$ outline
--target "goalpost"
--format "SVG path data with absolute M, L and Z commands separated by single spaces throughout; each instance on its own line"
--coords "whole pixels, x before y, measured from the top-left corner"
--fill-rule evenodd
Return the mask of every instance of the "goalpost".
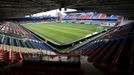
M 59 12 L 57 12 L 57 22 L 60 23 L 62 22 L 62 14 Z

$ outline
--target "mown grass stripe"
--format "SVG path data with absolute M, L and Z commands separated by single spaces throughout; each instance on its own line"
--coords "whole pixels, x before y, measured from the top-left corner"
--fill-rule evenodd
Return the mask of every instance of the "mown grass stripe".
M 24 25 L 25 27 L 36 33 L 40 36 L 44 38 L 49 40 L 50 41 L 56 44 L 62 45 L 63 44 L 72 43 L 70 42 L 75 41 L 81 39 L 81 38 L 86 36 L 87 35 L 96 31 L 98 29 L 96 28 L 100 26 L 96 25 L 82 25 L 78 24 L 64 23 L 46 23 L 44 24 L 30 24 Z

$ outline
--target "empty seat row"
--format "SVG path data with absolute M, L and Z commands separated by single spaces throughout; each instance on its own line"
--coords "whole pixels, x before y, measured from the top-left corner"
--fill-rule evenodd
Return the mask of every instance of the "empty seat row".
M 1 42 L 0 43 L 2 44 L 16 46 L 25 47 L 29 48 L 40 49 L 52 50 L 52 48 L 45 44 L 46 43 L 38 42 L 30 40 L 22 41 L 24 40 L 17 39 L 13 37 L 11 37 L 4 35 L 0 35 L 0 38 Z

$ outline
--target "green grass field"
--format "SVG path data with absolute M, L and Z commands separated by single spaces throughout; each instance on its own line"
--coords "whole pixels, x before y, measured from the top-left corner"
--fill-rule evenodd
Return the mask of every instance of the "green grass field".
M 101 27 L 97 25 L 90 25 L 80 24 L 64 23 L 42 23 L 40 24 L 28 24 L 24 25 L 24 27 L 32 31 L 43 38 L 46 39 L 51 42 L 58 45 L 62 45 L 74 42 L 75 41 L 79 40 L 87 35 L 97 31 L 99 30 L 97 29 Z M 103 26 L 105 27 L 101 28 L 103 30 L 109 28 L 108 26 Z

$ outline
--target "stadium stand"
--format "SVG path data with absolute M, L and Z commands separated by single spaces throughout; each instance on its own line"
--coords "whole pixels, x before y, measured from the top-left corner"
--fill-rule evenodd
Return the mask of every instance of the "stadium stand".
M 18 25 L 14 25 L 13 23 L 9 23 L 9 22 L 5 24 L 4 23 L 2 27 L 3 27 L 2 31 L 0 32 L 3 34 L 0 35 L 1 37 L 1 43 L 7 45 L 18 46 L 30 48 L 39 49 L 54 50 L 46 44 L 40 41 L 42 40 L 40 39 L 36 36 L 27 30 L 26 30 L 20 26 Z M 40 44 L 39 46 L 37 45 Z M 6 24 L 6 28 L 5 26 Z
M 95 39 L 90 42 L 89 42 L 84 45 L 77 48 L 69 54 L 77 55 L 81 55 L 88 56 L 88 59 L 86 59 L 90 62 L 93 62 L 94 65 L 103 71 L 103 72 L 108 74 L 109 75 L 127 74 L 132 74 L 134 70 L 133 59 L 133 50 L 134 44 L 133 46 L 134 40 L 133 42 L 134 35 L 133 37 L 134 31 L 134 23 L 130 23 L 128 24 L 123 26 L 119 26 L 106 31 L 107 32 L 104 32 L 102 36 Z
M 61 59 L 58 59 L 54 61 L 53 58 L 56 57 L 57 57 L 57 53 L 56 53 L 52 51 L 36 49 L 29 48 L 23 47 L 14 46 L 10 45 L 0 44 L 0 68 L 1 66 L 0 70 L 0 74 L 3 75 L 8 74 L 12 75 L 16 74 L 23 75 L 23 74 L 27 75 L 32 74 L 43 75 L 47 74 L 56 75 L 62 74 L 67 75 L 72 74 L 77 75 L 75 74 L 79 75 L 83 75 L 83 71 L 80 67 L 80 63 L 78 62 L 67 62 L 63 61 L 65 62 L 58 61 Z M 19 42 L 19 40 L 17 44 L 21 44 Z M 7 70 L 7 68 L 9 69 L 11 70 Z M 12 41 L 12 38 L 11 39 Z
M 82 12 L 77 12 L 79 13 L 75 12 L 66 12 L 67 15 L 64 17 L 64 21 L 66 22 L 73 23 L 88 24 L 102 24 L 110 26 L 115 26 L 115 25 L 118 20 L 118 16 L 112 15 L 110 15 L 110 16 L 104 13 L 89 12 L 84 13 Z
M 81 12 L 75 13 L 77 12 L 72 13 L 74 12 L 65 12 L 68 14 L 63 18 L 66 19 L 117 19 L 118 17 L 113 15 L 107 16 L 107 14 L 103 13 L 89 12 L 85 13 Z
M 10 20 L 8 21 L 13 21 L 20 24 L 25 24 L 38 23 L 43 23 L 56 22 L 56 17 L 50 16 L 44 16 L 36 17 L 30 16 L 28 17 L 18 18 Z

